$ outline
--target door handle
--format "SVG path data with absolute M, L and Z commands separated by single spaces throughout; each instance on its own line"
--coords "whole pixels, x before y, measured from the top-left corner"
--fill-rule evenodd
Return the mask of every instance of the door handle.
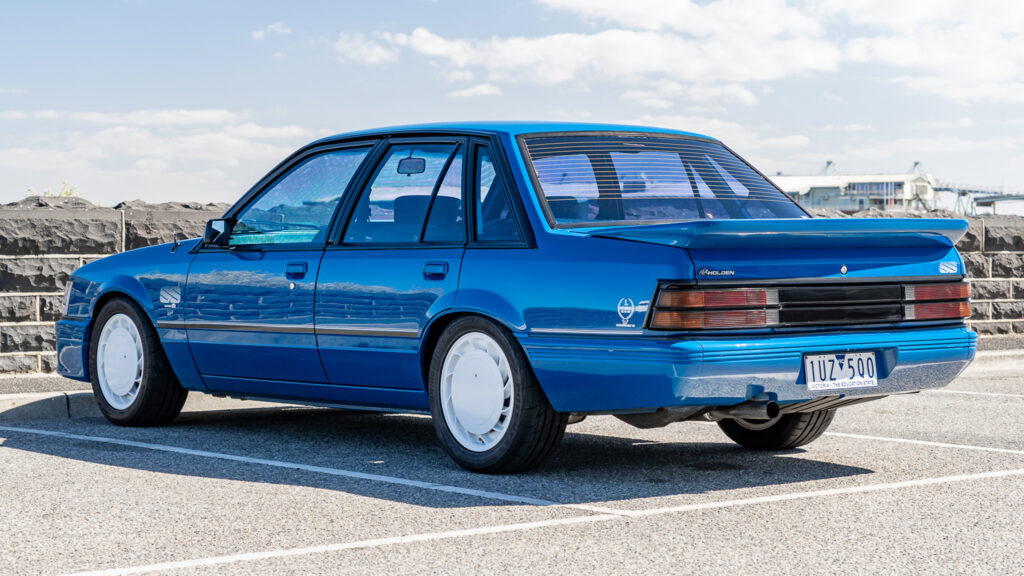
M 307 262 L 291 262 L 287 264 L 286 271 L 286 276 L 293 278 L 303 278 L 307 271 Z
M 423 271 L 423 276 L 426 278 L 444 278 L 448 272 L 448 262 L 429 262 L 425 264 Z

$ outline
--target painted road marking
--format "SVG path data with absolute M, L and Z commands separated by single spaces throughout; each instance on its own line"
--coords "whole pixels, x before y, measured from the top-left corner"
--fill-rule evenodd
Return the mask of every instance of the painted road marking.
M 626 517 L 646 517 L 695 511 L 753 505 L 910 488 L 980 480 L 1024 476 L 1024 469 L 1018 469 L 876 484 L 720 501 L 709 502 L 614 514 L 607 514 L 492 526 L 476 528 L 365 540 L 308 547 L 245 553 L 76 573 L 70 576 L 123 576 L 178 569 L 184 569 L 351 550 L 383 547 L 387 546 L 539 529 L 620 520 Z
M 289 469 L 384 483 L 457 494 L 513 503 L 541 506 L 559 506 L 556 502 L 519 496 L 409 479 L 298 463 L 243 456 L 150 443 L 102 437 L 81 435 L 47 430 L 0 426 L 0 431 L 40 435 L 66 439 L 96 442 L 185 455 Z
M 970 450 L 1011 454 L 1020 455 L 1024 455 L 1024 450 L 1018 450 L 961 444 L 946 443 L 920 440 L 876 436 L 837 432 L 826 432 L 825 435 L 829 436 L 858 439 L 879 441 L 910 444 L 945 448 Z
M 939 390 L 928 390 L 924 392 L 929 393 L 950 394 L 973 395 L 999 397 L 1020 398 L 1024 398 L 1024 394 L 1002 393 L 954 390 L 943 389 Z

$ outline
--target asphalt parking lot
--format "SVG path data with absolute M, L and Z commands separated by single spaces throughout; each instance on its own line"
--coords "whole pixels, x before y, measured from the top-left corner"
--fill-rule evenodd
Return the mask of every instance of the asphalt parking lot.
M 609 417 L 593 417 L 570 427 L 556 456 L 536 472 L 511 476 L 483 476 L 462 471 L 440 450 L 427 417 L 291 408 L 184 413 L 172 426 L 149 429 L 119 429 L 96 417 L 0 423 L 0 574 L 98 574 L 537 573 L 878 574 L 1022 574 L 1024 565 L 1024 376 L 1012 363 L 971 369 L 946 390 L 892 398 L 840 410 L 828 434 L 806 448 L 780 453 L 755 453 L 732 445 L 714 424 L 688 423 L 641 431 Z

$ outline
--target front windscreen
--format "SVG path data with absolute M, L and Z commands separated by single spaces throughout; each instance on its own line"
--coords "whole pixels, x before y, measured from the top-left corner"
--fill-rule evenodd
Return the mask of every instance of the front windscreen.
M 565 227 L 621 225 L 712 219 L 804 218 L 808 215 L 784 194 L 738 157 L 719 143 L 691 138 L 621 134 L 571 135 L 523 137 L 523 149 L 539 185 L 538 192 L 556 226 Z

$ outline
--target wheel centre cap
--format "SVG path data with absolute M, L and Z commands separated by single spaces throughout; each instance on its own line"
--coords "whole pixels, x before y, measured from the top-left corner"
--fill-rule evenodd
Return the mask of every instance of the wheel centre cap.
M 489 355 L 482 351 L 472 351 L 463 356 L 459 361 L 452 374 L 452 403 L 457 419 L 472 434 L 484 434 L 491 431 L 499 421 L 501 411 L 504 404 L 503 380 L 497 364 Z

